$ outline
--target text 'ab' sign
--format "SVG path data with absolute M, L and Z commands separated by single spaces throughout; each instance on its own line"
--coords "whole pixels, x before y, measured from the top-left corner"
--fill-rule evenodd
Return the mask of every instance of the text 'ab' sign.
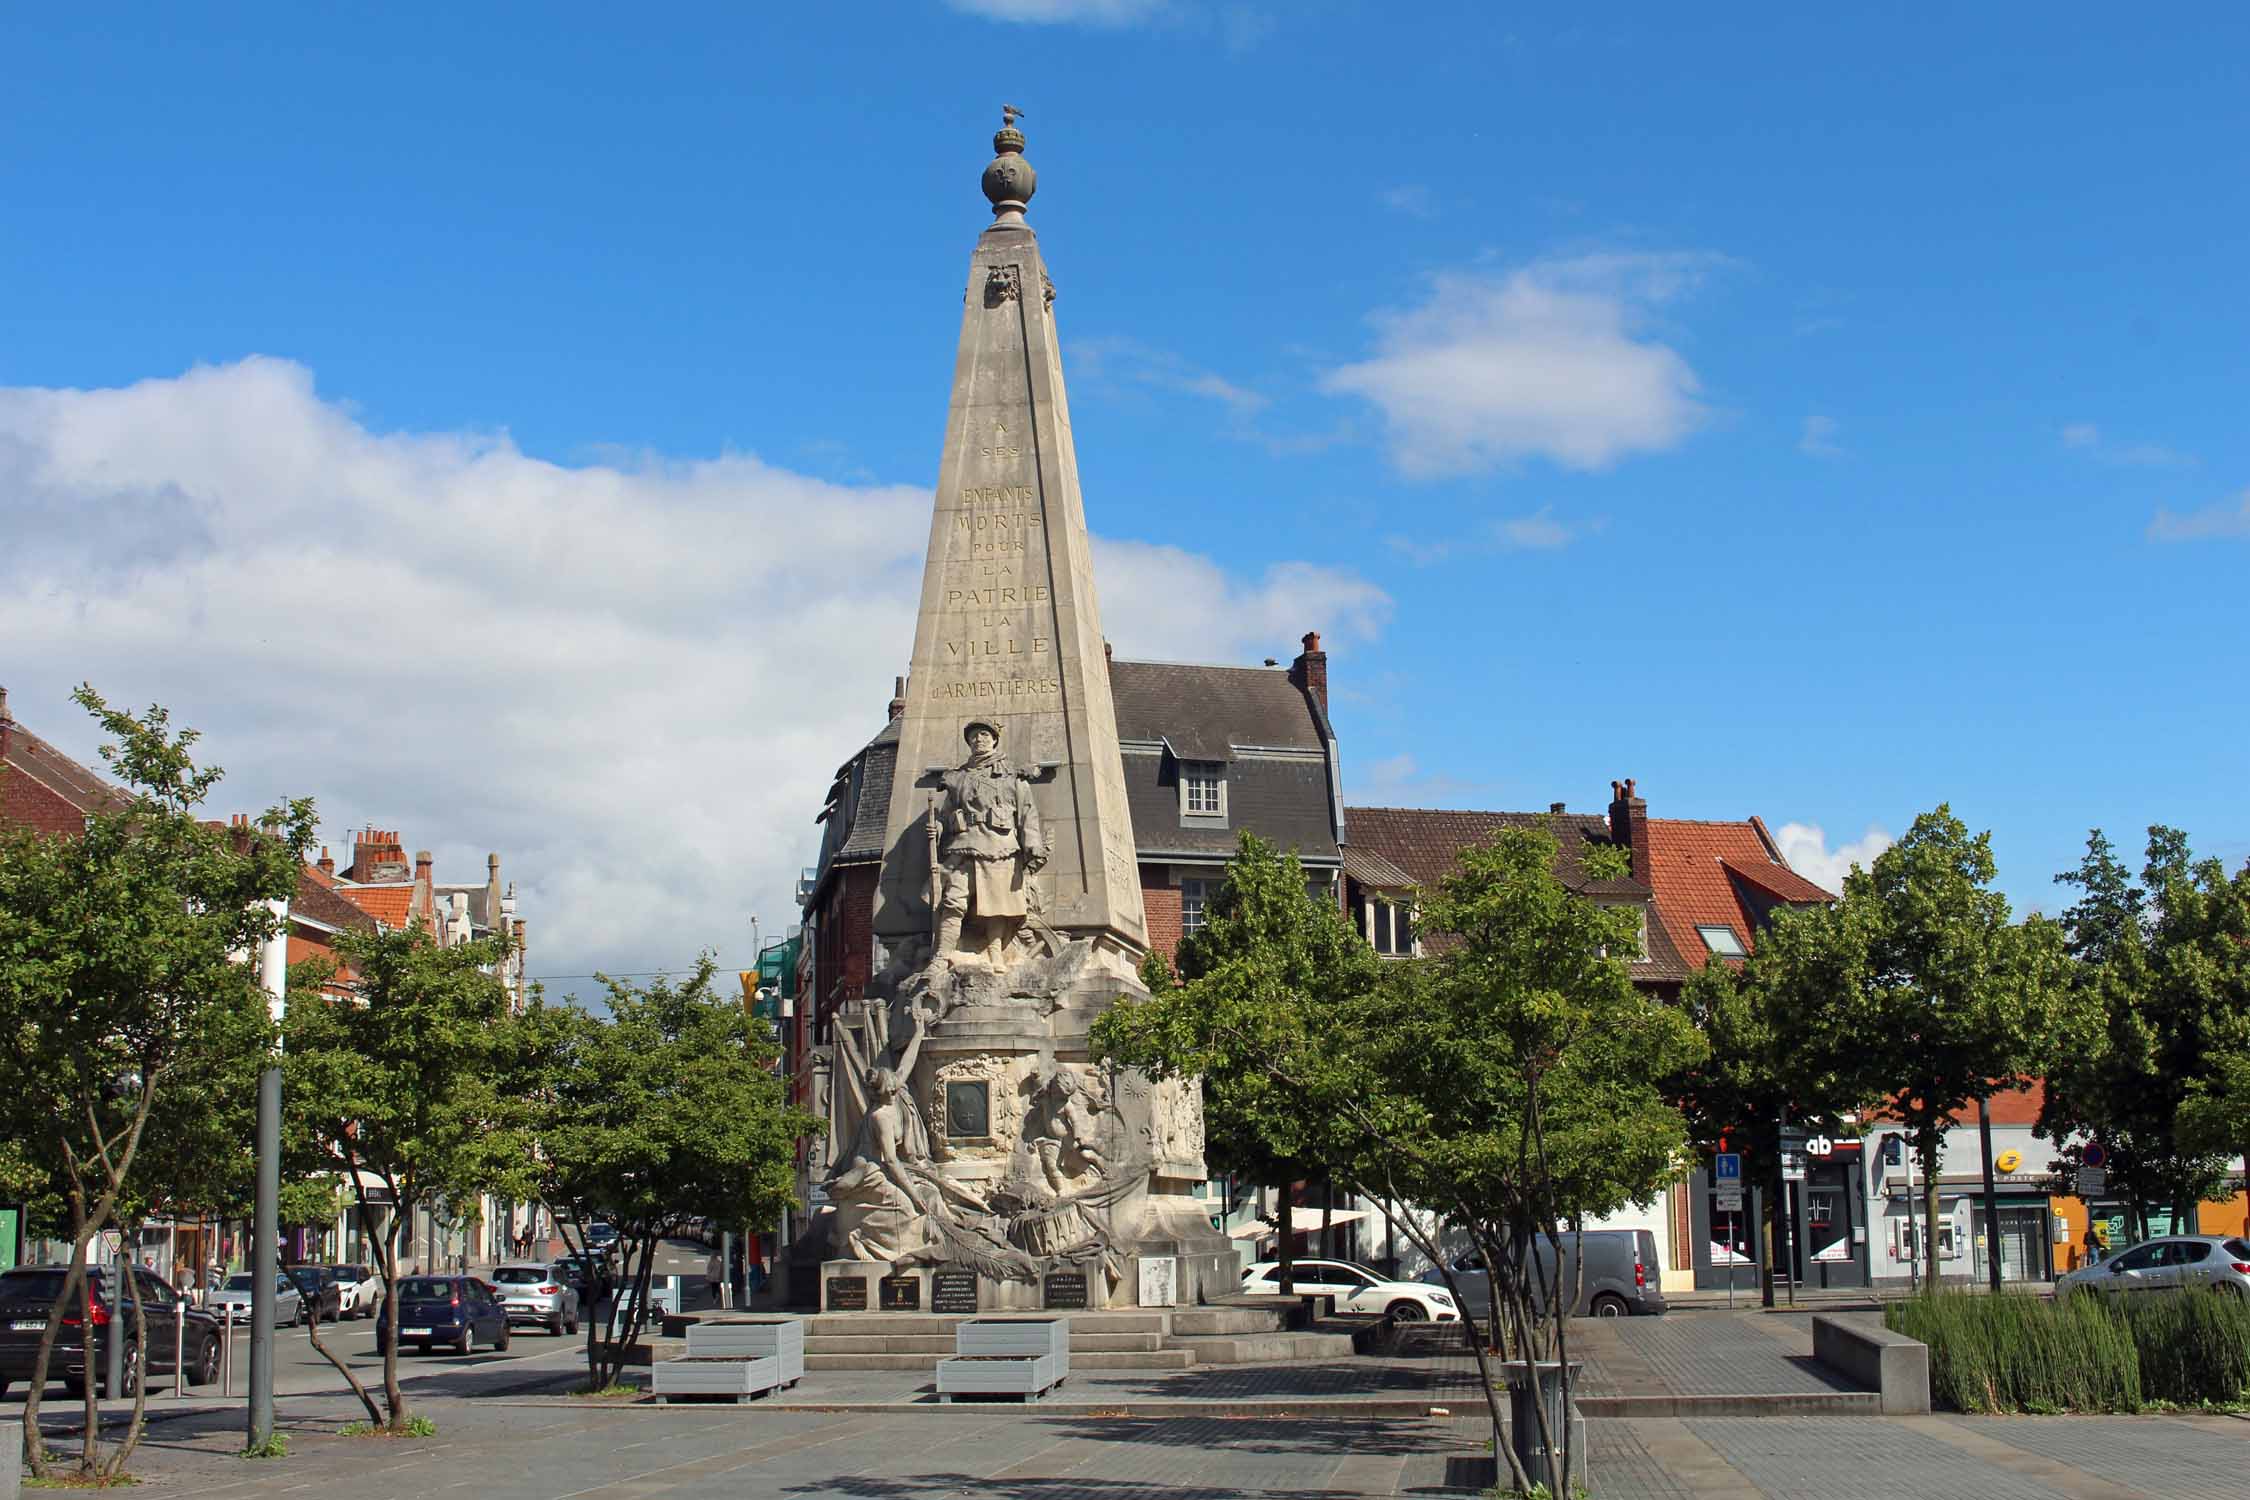
M 1722 1152 L 1714 1154 L 1713 1181 L 1721 1183 L 1731 1182 L 1740 1183 L 1742 1176 L 1742 1159 L 1739 1153 Z

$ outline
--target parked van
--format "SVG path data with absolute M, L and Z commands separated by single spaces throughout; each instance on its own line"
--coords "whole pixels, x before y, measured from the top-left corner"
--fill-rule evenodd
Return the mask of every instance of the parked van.
M 1653 1233 L 1647 1229 L 1587 1230 L 1582 1235 L 1560 1234 L 1561 1264 L 1558 1273 L 1554 1248 L 1542 1235 L 1533 1241 L 1538 1263 L 1533 1284 L 1579 1288 L 1573 1316 L 1661 1315 L 1668 1309 L 1660 1288 L 1659 1267 Z M 1486 1271 L 1473 1255 L 1455 1263 L 1454 1280 L 1465 1300 L 1464 1315 L 1473 1320 L 1490 1318 L 1490 1298 Z M 1582 1285 L 1575 1281 L 1581 1238 L 1584 1245 L 1584 1276 Z M 1421 1276 L 1423 1282 L 1442 1283 L 1444 1276 L 1435 1267 Z

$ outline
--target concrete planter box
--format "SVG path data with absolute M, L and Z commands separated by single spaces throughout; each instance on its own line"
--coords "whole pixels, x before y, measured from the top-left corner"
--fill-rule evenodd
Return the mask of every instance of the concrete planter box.
M 1069 1322 L 1068 1318 L 968 1319 L 955 1326 L 956 1356 L 1006 1356 L 1054 1359 L 1058 1380 L 1069 1370 Z
M 950 1403 L 958 1395 L 1016 1395 L 1031 1403 L 1062 1382 L 1065 1372 L 1062 1356 L 1042 1354 L 1034 1356 L 994 1355 L 953 1357 L 940 1361 L 937 1367 L 937 1388 L 941 1402 Z
M 707 1319 L 687 1328 L 687 1353 L 690 1358 L 723 1357 L 773 1359 L 778 1365 L 780 1385 L 795 1385 L 804 1374 L 804 1323 L 798 1318 L 743 1318 Z
M 0 1500 L 18 1500 L 22 1476 L 23 1428 L 21 1420 L 0 1421 L 0 1477 Z
M 778 1361 L 770 1358 L 733 1358 L 685 1356 L 653 1365 L 653 1392 L 661 1405 L 676 1396 L 729 1396 L 739 1403 L 773 1390 L 780 1384 Z

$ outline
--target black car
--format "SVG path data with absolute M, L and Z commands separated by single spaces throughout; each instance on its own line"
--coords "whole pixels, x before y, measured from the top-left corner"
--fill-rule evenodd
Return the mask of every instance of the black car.
M 442 1344 L 464 1355 L 472 1352 L 477 1341 L 485 1340 L 496 1350 L 507 1350 L 510 1340 L 507 1313 L 490 1286 L 472 1276 L 408 1276 L 399 1283 L 396 1292 L 399 1342 L 401 1346 L 414 1345 L 425 1351 Z M 378 1352 L 386 1346 L 388 1320 L 378 1323 L 376 1337 Z
M 218 1379 L 221 1333 L 217 1319 L 188 1303 L 164 1280 L 136 1267 L 133 1278 L 148 1342 L 146 1365 L 151 1378 L 165 1383 L 208 1384 Z M 125 1394 L 131 1394 L 138 1378 L 139 1353 L 134 1343 L 132 1299 L 119 1306 L 109 1293 L 115 1271 L 102 1267 L 88 1272 L 94 1288 L 93 1339 L 84 1338 L 83 1305 L 75 1295 L 57 1331 L 48 1371 L 75 1396 L 83 1396 L 87 1377 L 87 1349 L 90 1341 L 99 1384 L 106 1390 L 107 1340 L 115 1335 L 124 1338 Z M 0 1274 L 0 1394 L 33 1374 L 39 1343 L 67 1269 L 61 1266 L 19 1267 Z M 182 1348 L 185 1368 L 174 1375 Z
M 610 1289 L 612 1279 L 607 1260 L 597 1255 L 573 1252 L 555 1260 L 551 1268 L 555 1276 L 573 1287 L 578 1293 L 582 1307 L 591 1310 Z
M 332 1323 L 340 1320 L 342 1315 L 342 1288 L 336 1270 L 331 1267 L 309 1264 L 283 1266 L 282 1270 L 299 1289 L 304 1299 L 304 1305 L 321 1323 Z

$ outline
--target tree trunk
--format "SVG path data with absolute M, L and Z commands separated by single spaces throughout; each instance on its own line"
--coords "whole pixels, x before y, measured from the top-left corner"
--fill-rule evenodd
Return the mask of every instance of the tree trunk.
M 306 1322 L 310 1346 L 341 1374 L 365 1411 L 371 1427 L 382 1427 L 383 1417 L 374 1400 L 354 1371 L 322 1341 L 319 1331 L 320 1320 L 317 1296 Z M 386 1298 L 386 1304 L 394 1299 Z
M 125 1436 L 104 1467 L 104 1483 L 115 1483 L 125 1474 L 125 1466 L 138 1446 L 145 1429 L 146 1402 L 149 1369 L 145 1311 L 142 1299 L 136 1292 L 132 1300 L 134 1340 L 121 1367 L 134 1382 L 134 1403 Z M 113 1311 L 113 1322 L 122 1334 L 122 1325 Z M 175 1382 L 181 1377 L 175 1372 Z
M 1921 1156 L 1925 1174 L 1924 1229 L 1923 1259 L 1927 1268 L 1924 1286 L 1933 1293 L 1940 1288 L 1939 1253 L 1940 1248 L 1938 1227 L 1940 1203 L 1938 1175 L 1940 1138 L 1935 1131 L 1923 1131 L 1917 1139 L 1917 1152 Z
M 387 1413 L 387 1426 L 395 1432 L 404 1430 L 408 1417 L 407 1401 L 398 1375 L 400 1280 L 398 1273 L 398 1237 L 400 1221 L 411 1213 L 410 1205 L 394 1202 L 385 1217 L 382 1230 L 372 1241 L 385 1287 L 382 1315 L 384 1320 L 383 1359 L 384 1406 Z
M 33 1476 L 44 1480 L 51 1477 L 39 1419 L 45 1385 L 48 1381 L 54 1344 L 66 1310 L 73 1296 L 82 1293 L 88 1245 L 95 1230 L 84 1217 L 82 1196 L 74 1190 L 69 1194 L 72 1216 L 73 1257 L 54 1302 L 50 1306 L 46 1327 L 42 1333 L 26 1395 L 23 1423 L 26 1441 L 26 1454 Z
M 1293 1265 L 1293 1184 L 1284 1182 L 1277 1190 L 1278 1198 L 1277 1213 L 1278 1275 L 1281 1296 L 1294 1296 Z
M 1332 1178 L 1324 1173 L 1323 1180 L 1323 1199 L 1320 1236 L 1320 1255 L 1330 1259 L 1336 1258 L 1333 1237 L 1334 1192 Z

